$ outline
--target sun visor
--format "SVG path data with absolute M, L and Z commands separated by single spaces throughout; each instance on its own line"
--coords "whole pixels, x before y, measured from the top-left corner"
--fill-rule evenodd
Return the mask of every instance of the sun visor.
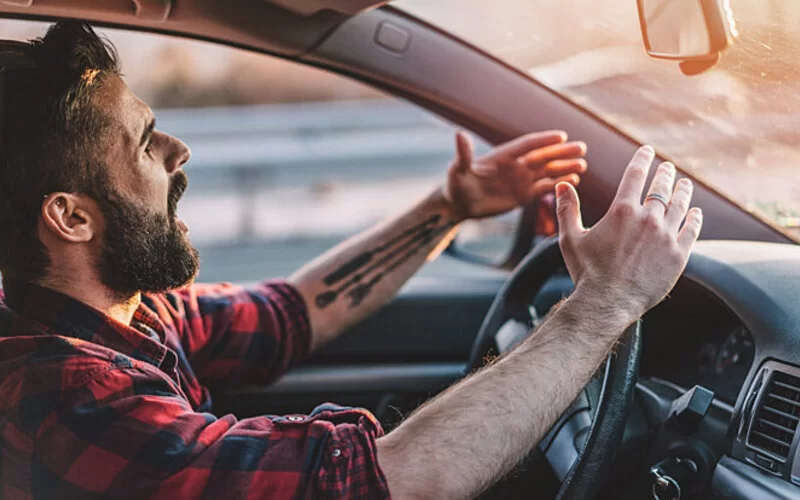
M 55 17 L 60 17 L 64 10 L 70 11 L 93 10 L 99 5 L 103 11 L 111 13 L 134 14 L 136 18 L 146 21 L 159 23 L 168 20 L 175 0 L 110 0 L 90 2 L 79 0 L 0 0 L 0 9 L 7 6 L 13 9 L 45 9 L 54 8 L 62 11 Z
M 311 15 L 322 10 L 329 10 L 338 12 L 349 15 L 353 15 L 365 10 L 378 7 L 389 2 L 386 0 L 379 1 L 373 0 L 266 0 L 268 4 L 271 3 L 305 16 Z

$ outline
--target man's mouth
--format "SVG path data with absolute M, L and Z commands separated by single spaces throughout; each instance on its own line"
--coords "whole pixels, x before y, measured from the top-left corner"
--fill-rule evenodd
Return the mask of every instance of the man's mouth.
M 168 203 L 168 211 L 171 217 L 175 219 L 177 225 L 184 233 L 188 233 L 189 231 L 188 225 L 177 216 L 177 205 L 188 185 L 188 179 L 185 173 L 180 170 L 171 181 Z

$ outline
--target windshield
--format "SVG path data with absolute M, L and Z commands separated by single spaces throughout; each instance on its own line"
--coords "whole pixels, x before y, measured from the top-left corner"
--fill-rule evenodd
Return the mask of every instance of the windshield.
M 677 62 L 649 59 L 643 48 L 635 0 L 502 0 L 494 3 L 483 0 L 399 0 L 394 5 L 455 34 L 521 70 L 640 141 L 651 144 L 685 170 L 800 240 L 800 125 L 800 3 L 795 0 L 732 1 L 740 37 L 711 71 L 690 78 L 680 73 Z

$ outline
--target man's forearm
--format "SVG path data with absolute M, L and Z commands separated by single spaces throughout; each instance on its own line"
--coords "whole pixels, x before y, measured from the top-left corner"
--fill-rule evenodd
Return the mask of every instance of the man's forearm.
M 308 306 L 313 336 L 313 349 L 326 342 L 353 324 L 361 320 L 394 297 L 399 288 L 428 260 L 440 252 L 455 232 L 459 219 L 443 196 L 441 190 L 437 189 L 406 213 L 352 238 L 335 247 L 299 270 L 288 279 L 303 296 Z
M 378 456 L 394 498 L 443 498 L 454 499 L 474 497 L 507 472 L 527 454 L 574 399 L 610 351 L 619 335 L 633 320 L 611 304 L 601 306 L 597 297 L 577 291 L 528 338 L 507 356 L 451 388 L 418 410 L 393 432 L 378 441 Z

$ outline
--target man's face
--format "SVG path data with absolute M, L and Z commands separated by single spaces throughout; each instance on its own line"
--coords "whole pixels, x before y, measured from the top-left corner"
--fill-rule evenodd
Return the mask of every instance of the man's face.
M 198 253 L 191 245 L 188 238 L 188 228 L 176 215 L 177 203 L 187 186 L 187 178 L 181 167 L 189 159 L 190 151 L 180 140 L 156 130 L 152 110 L 132 93 L 122 79 L 116 76 L 109 76 L 104 83 L 97 103 L 110 118 L 111 125 L 104 135 L 108 147 L 105 160 L 108 170 L 108 189 L 96 200 L 102 213 L 104 224 L 99 253 L 97 260 L 101 280 L 110 289 L 125 295 L 137 292 L 161 292 L 187 284 L 196 276 L 199 265 Z

